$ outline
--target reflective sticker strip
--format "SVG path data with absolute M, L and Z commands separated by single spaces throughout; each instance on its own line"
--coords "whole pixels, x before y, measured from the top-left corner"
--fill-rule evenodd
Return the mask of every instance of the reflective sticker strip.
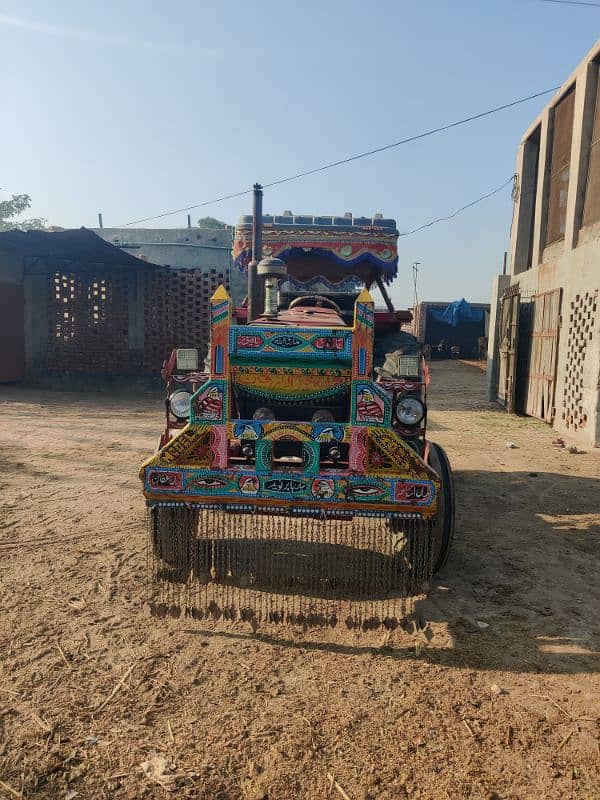
M 214 368 L 217 375 L 223 374 L 223 348 L 220 344 L 215 347 L 215 363 Z
M 366 352 L 364 347 L 359 347 L 359 376 L 366 376 Z

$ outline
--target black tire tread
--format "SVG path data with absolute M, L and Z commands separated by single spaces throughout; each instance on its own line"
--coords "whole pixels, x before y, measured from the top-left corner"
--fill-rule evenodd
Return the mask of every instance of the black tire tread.
M 441 570 L 447 562 L 455 534 L 455 495 L 452 469 L 446 453 L 440 445 L 432 442 L 430 446 L 430 465 L 439 475 L 442 485 L 442 491 L 444 495 L 444 507 L 446 511 L 444 522 L 444 527 L 441 550 L 433 567 L 434 574 Z

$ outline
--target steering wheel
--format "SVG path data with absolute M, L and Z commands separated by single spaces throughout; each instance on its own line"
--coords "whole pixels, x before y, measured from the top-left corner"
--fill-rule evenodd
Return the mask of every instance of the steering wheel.
M 342 311 L 338 305 L 331 299 L 321 295 L 306 295 L 297 298 L 292 301 L 289 306 L 289 310 L 290 310 L 298 306 L 306 304 L 306 301 L 313 301 L 313 305 L 318 306 L 326 305 L 334 309 L 341 317 Z

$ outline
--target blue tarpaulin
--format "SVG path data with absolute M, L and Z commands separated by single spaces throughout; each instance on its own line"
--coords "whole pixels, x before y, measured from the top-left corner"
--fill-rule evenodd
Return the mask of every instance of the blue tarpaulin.
M 442 311 L 431 309 L 429 311 L 433 319 L 456 328 L 462 322 L 480 323 L 484 318 L 485 310 L 482 308 L 473 308 L 464 298 L 460 300 L 452 302 Z

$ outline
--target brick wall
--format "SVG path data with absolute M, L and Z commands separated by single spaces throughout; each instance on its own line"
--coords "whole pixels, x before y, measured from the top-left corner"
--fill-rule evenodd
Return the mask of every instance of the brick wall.
M 143 294 L 140 298 L 139 313 L 143 315 L 143 350 L 134 350 L 130 341 L 131 307 L 135 302 L 135 274 L 130 272 L 58 272 L 47 275 L 47 301 L 48 325 L 44 353 L 39 365 L 41 369 L 66 374 L 146 375 L 158 376 L 163 363 L 174 347 L 197 347 L 201 363 L 207 352 L 210 333 L 210 298 L 220 284 L 227 284 L 226 270 L 172 269 L 164 267 L 143 274 Z
M 145 299 L 145 343 L 143 359 L 144 372 L 158 374 L 163 362 L 175 347 L 198 347 L 200 363 L 207 353 L 210 331 L 210 298 L 220 284 L 227 284 L 227 277 L 224 271 L 213 269 L 206 271 L 190 269 L 175 270 L 164 268 L 147 276 Z
M 128 317 L 127 274 L 106 272 L 90 273 L 60 273 L 49 274 L 47 283 L 48 331 L 46 358 L 46 369 L 55 371 L 78 373 L 127 373 L 132 367 L 128 343 Z

